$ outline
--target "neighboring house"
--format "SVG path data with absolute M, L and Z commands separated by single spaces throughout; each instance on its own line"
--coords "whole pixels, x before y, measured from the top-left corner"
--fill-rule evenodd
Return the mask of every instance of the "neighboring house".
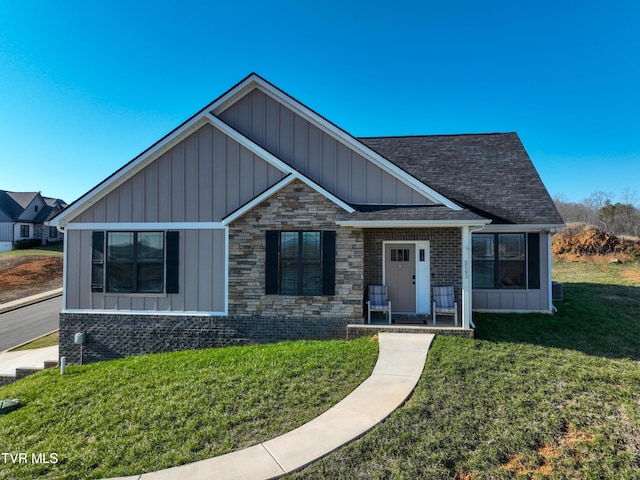
M 38 192 L 13 192 L 0 190 L 0 252 L 8 251 L 13 248 L 13 243 L 21 240 L 40 239 L 43 244 L 58 242 L 62 241 L 63 235 L 54 227 L 45 226 L 44 222 L 61 212 L 66 206 L 65 202 L 59 199 L 44 197 Z
M 65 291 L 60 319 L 60 354 L 77 363 L 79 347 L 72 343 L 76 332 L 85 332 L 84 359 L 92 360 L 177 349 L 306 338 L 344 338 L 347 325 L 364 323 L 368 284 L 386 284 L 396 319 L 401 312 L 425 319 L 430 315 L 432 286 L 454 285 L 461 325 L 447 331 L 472 337 L 472 311 L 552 312 L 550 246 L 551 233 L 563 222 L 515 132 L 505 134 L 355 138 L 260 77 L 252 74 L 76 201 L 48 224 L 65 229 Z

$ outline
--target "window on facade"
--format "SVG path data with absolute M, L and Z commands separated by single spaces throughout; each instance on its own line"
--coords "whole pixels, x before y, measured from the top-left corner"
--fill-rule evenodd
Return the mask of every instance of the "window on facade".
M 29 225 L 20 225 L 20 237 L 25 238 L 29 237 L 30 233 L 30 229 Z
M 409 262 L 410 260 L 410 253 L 409 255 L 410 250 L 408 249 L 391 249 L 391 262 Z
M 527 268 L 527 236 L 523 233 L 498 233 L 494 234 L 474 234 L 472 238 L 473 274 L 473 288 L 522 289 L 527 288 L 526 280 Z
M 162 232 L 107 232 L 107 292 L 145 293 L 163 293 L 164 281 L 164 236 Z
M 56 227 L 49 227 L 49 232 L 48 237 L 53 239 L 58 238 L 58 231 Z
M 321 287 L 320 277 L 321 271 L 320 232 L 281 232 L 280 237 L 280 294 L 285 295 L 320 295 Z
M 329 231 L 267 231 L 266 276 L 265 293 L 270 294 L 315 296 L 320 295 L 333 295 L 335 288 L 335 232 Z

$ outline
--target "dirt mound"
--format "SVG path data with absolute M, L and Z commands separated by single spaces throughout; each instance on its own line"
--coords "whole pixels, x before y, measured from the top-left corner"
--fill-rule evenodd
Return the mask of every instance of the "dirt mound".
M 62 284 L 62 278 L 63 264 L 61 256 L 34 255 L 0 256 L 0 303 L 6 302 L 45 291 L 60 288 Z
M 569 260 L 589 260 L 599 262 L 624 261 L 629 259 L 635 255 L 640 255 L 640 242 L 627 239 L 620 238 L 602 231 L 591 225 L 581 224 L 570 224 L 552 237 L 552 254 L 554 258 Z

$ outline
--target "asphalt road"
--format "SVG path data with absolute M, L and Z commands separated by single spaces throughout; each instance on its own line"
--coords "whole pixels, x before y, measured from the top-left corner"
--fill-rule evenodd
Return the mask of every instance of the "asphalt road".
M 62 296 L 57 297 L 11 311 L 6 313 L 0 314 L 0 352 L 8 349 L 50 332 L 57 329 L 59 324 L 59 313 L 62 308 Z

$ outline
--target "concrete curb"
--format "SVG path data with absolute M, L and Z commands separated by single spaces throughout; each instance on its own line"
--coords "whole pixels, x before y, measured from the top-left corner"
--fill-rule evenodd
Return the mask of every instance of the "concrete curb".
M 0 304 L 0 314 L 4 313 L 37 303 L 57 297 L 62 295 L 64 289 L 60 288 L 51 291 L 45 292 L 13 301 L 2 304 Z
M 5 350 L 4 352 L 0 352 L 1 353 L 15 351 L 15 350 L 35 341 L 59 331 L 59 329 L 55 329 L 55 330 L 49 332 L 17 345 Z

